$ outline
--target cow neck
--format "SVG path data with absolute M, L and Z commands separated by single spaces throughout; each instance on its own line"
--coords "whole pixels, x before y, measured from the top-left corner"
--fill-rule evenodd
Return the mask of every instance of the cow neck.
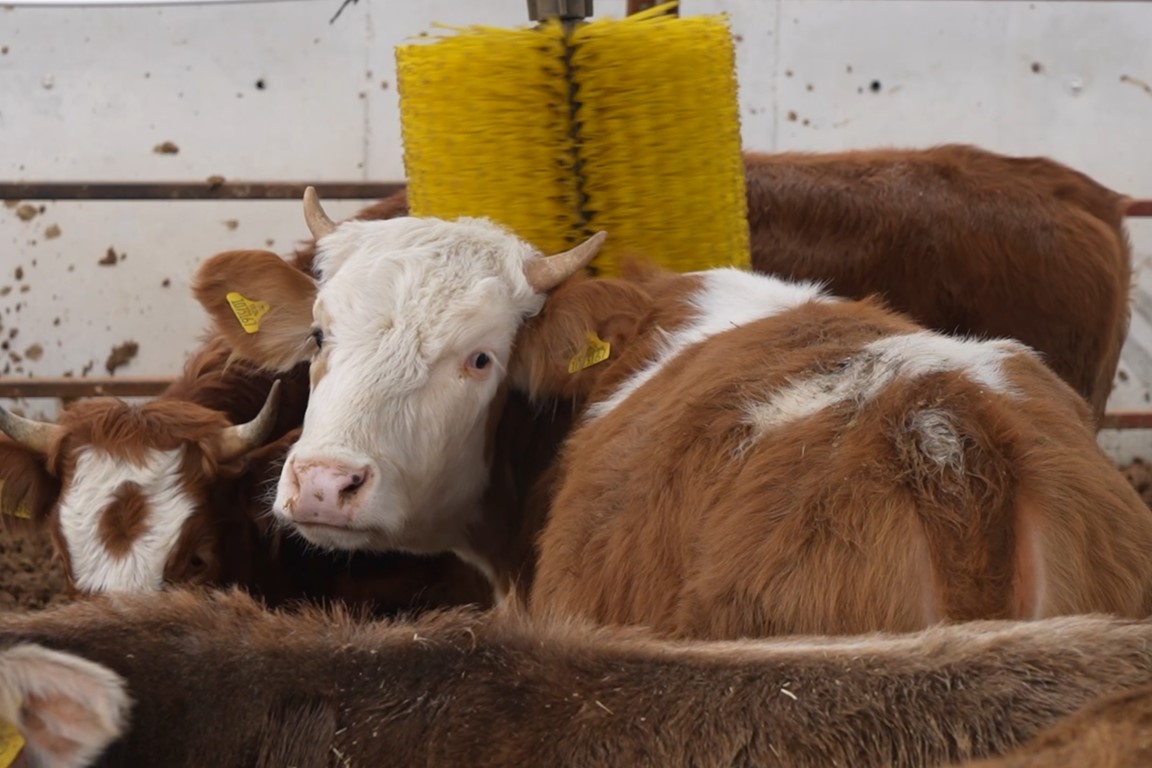
M 481 513 L 476 522 L 469 527 L 467 549 L 456 554 L 484 571 L 494 584 L 498 599 L 514 588 L 520 594 L 527 594 L 535 568 L 535 540 L 546 522 L 551 480 L 556 457 L 576 417 L 576 403 L 558 400 L 536 401 L 523 392 L 510 388 L 496 420 L 491 447 L 488 485 L 481 501 Z

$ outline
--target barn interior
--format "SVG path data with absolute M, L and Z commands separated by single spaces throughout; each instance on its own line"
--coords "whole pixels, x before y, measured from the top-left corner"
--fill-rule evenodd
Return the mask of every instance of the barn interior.
M 209 331 L 209 318 L 192 294 L 193 273 L 211 255 L 235 249 L 267 249 L 288 257 L 311 236 L 300 211 L 303 188 L 315 185 L 332 220 L 340 221 L 402 188 L 414 176 L 406 165 L 397 48 L 474 25 L 510 30 L 526 27 L 532 14 L 621 19 L 657 4 L 632 0 L 527 0 L 327 0 L 8 0 L 0 9 L 0 349 L 0 404 L 19 416 L 51 423 L 76 400 L 105 395 L 143 403 L 164 390 Z M 1152 3 L 958 0 L 682 0 L 675 11 L 684 17 L 722 14 L 732 33 L 739 148 L 746 152 L 835 152 L 886 147 L 922 149 L 956 142 L 1011 156 L 1051 158 L 1128 197 L 1124 222 L 1132 251 L 1130 321 L 1097 440 L 1148 506 L 1152 506 L 1152 83 Z M 69 603 L 67 570 L 47 530 L 0 525 L 0 612 L 35 610 Z M 686 92 L 675 108 L 692 112 L 692 96 Z

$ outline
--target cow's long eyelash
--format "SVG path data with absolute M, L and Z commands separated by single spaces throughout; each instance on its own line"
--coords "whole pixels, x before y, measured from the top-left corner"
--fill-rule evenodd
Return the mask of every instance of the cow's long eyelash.
M 318 350 L 323 348 L 324 338 L 323 330 L 319 328 L 312 328 L 311 335 L 316 344 Z

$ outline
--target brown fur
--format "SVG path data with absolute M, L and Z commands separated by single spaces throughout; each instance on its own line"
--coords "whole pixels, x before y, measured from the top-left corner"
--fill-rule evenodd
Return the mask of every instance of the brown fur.
M 0 527 L 38 525 L 46 520 L 52 509 L 59 491 L 59 483 L 48 470 L 45 457 L 30 451 L 12 441 L 5 434 L 0 436 Z M 19 512 L 29 517 L 17 516 Z
M 1091 404 L 1097 421 L 1104 412 L 1128 328 L 1132 254 L 1123 222 L 1124 198 L 1082 174 L 1046 158 L 1007 157 L 968 146 L 950 145 L 919 151 L 891 149 L 820 154 L 792 153 L 747 155 L 748 204 L 754 269 L 788 278 L 827 281 L 832 293 L 856 299 L 875 293 L 926 327 L 963 335 L 1017 338 L 1042 353 L 1047 364 Z
M 1095 699 L 1073 714 L 1057 722 L 1016 750 L 1003 757 L 966 763 L 964 768 L 1061 768 L 1077 766 L 1096 768 L 1144 768 L 1152 763 L 1152 685 L 1142 685 Z
M 907 631 L 935 622 L 1100 611 L 1140 617 L 1152 611 L 1152 513 L 1096 445 L 1091 418 L 1083 402 L 1039 362 L 1020 354 L 1005 364 L 1007 378 L 1024 396 L 1010 399 L 953 372 L 897 379 L 866 405 L 848 402 L 782 425 L 755 439 L 748 422 L 748 406 L 795 381 L 833 372 L 866 342 L 918 330 L 917 325 L 872 303 L 811 303 L 724 333 L 682 352 L 651 381 L 608 415 L 577 427 L 562 448 L 549 519 L 540 536 L 538 564 L 531 600 L 534 610 L 586 617 L 600 623 L 643 624 L 673 636 L 724 638 L 811 632 Z M 572 394 L 572 379 L 559 363 L 599 319 L 632 312 L 635 337 L 617 339 L 613 358 L 584 372 L 587 402 L 602 401 L 645 362 L 662 332 L 683 323 L 685 290 L 697 278 L 663 273 L 634 279 L 629 293 L 609 280 L 581 280 L 554 293 L 517 339 L 519 379 L 538 383 L 537 395 Z M 958 451 L 948 464 L 935 460 L 917 424 L 926 418 L 944 428 Z M 1040 551 L 1044 574 L 1041 584 L 1027 552 Z M 1023 541 L 1017 539 L 1018 521 L 1028 522 Z
M 267 439 L 271 443 L 301 425 L 306 408 L 309 390 L 307 364 L 298 365 L 283 372 L 273 373 L 251 363 L 237 355 L 226 338 L 220 335 L 207 335 L 200 347 L 187 360 L 182 372 L 160 396 L 166 399 L 190 402 L 221 413 L 232 423 L 244 423 L 255 417 L 263 406 L 275 380 L 281 381 L 280 400 L 275 423 Z
M 98 512 L 100 519 L 98 531 L 103 546 L 116 557 L 124 557 L 130 550 L 133 542 L 148 530 L 149 524 L 147 517 L 150 510 L 148 503 L 139 486 L 134 483 L 126 483 L 115 491 L 108 507 Z
M 835 293 L 860 298 L 880 292 L 888 303 L 937 329 L 981 336 L 1013 336 L 1033 345 L 1099 411 L 1109 390 L 1127 320 L 1128 247 L 1120 214 L 1120 196 L 1049 160 L 1006 158 L 966 146 L 923 150 L 748 157 L 748 187 L 754 266 L 761 271 L 830 282 Z M 1021 615 L 1045 609 L 1036 603 L 1040 576 L 1026 544 L 1041 536 L 1036 508 L 1026 493 L 1016 495 L 1015 478 L 997 476 L 1010 456 L 981 469 L 991 474 L 962 483 L 955 477 L 930 477 L 914 442 L 893 439 L 885 448 L 906 462 L 899 476 L 908 488 L 886 497 L 884 510 L 914 510 L 916 495 L 943 495 L 932 502 L 942 515 L 909 528 L 903 576 L 921 586 L 905 593 L 906 604 L 844 619 L 846 626 L 919 626 L 934 616 Z M 566 301 L 550 301 L 542 316 L 558 326 L 583 291 L 612 290 L 621 293 L 593 323 L 542 341 L 546 365 L 521 367 L 513 382 L 556 399 L 552 413 L 568 412 L 597 387 L 606 392 L 646 356 L 654 340 L 637 329 L 675 326 L 683 314 L 674 298 L 688 284 L 654 274 L 627 285 L 588 289 L 578 282 L 561 289 Z M 545 460 L 513 487 L 497 457 L 486 507 L 494 512 L 471 535 L 502 572 L 527 590 L 533 571 L 526 554 L 560 471 Z M 275 349 L 248 349 L 255 363 L 285 369 L 309 354 L 303 340 L 312 297 L 284 262 L 254 254 L 251 266 L 235 255 L 205 265 L 216 285 L 245 286 L 298 303 L 294 328 L 276 332 L 283 340 Z M 1092 596 L 1053 594 L 1047 608 L 1087 600 L 1111 605 L 1120 598 L 1103 596 L 1113 587 L 1130 586 L 1136 602 L 1143 601 L 1144 576 L 1130 571 L 1104 576 Z M 587 329 L 613 343 L 613 362 L 568 377 L 567 358 L 581 349 Z M 836 612 L 838 604 L 891 585 L 882 579 L 858 582 L 815 612 Z M 403 196 L 394 196 L 356 218 L 385 218 L 406 213 Z M 851 503 L 865 491 L 811 489 L 821 504 Z M 1132 523 L 1129 499 L 1105 490 L 1124 513 L 1119 532 L 1131 526 L 1143 541 L 1144 522 Z M 705 584 L 691 585 L 705 611 L 709 599 L 746 600 Z M 1087 552 L 1047 532 L 1043 552 Z M 989 501 L 1002 506 L 970 521 L 955 510 Z M 229 310 L 209 307 L 228 335 L 241 333 Z M 1066 584 L 1082 581 L 1084 557 L 1071 557 L 1078 564 L 1061 575 Z M 295 269 L 310 271 L 313 251 L 311 245 L 296 252 Z M 524 330 L 521 349 L 538 348 L 532 336 L 542 323 Z M 1068 405 L 1060 419 L 1087 419 L 1087 412 Z M 494 454 L 501 456 L 500 439 L 518 441 L 514 430 L 499 430 Z M 549 427 L 538 433 L 547 447 L 561 444 Z M 853 459 L 866 465 L 872 457 L 861 447 Z M 526 507 L 493 506 L 511 496 Z M 983 444 L 964 457 L 980 464 Z M 685 465 L 684 477 L 700 476 L 698 465 Z M 700 631 L 734 632 L 736 627 L 700 627 Z M 1091 500 L 1102 488 L 1090 488 L 1081 498 Z M 516 418 L 514 401 L 501 418 Z M 845 452 L 842 465 L 852 467 L 853 454 Z M 629 360 L 618 359 L 626 338 Z M 830 542 L 845 534 L 832 528 Z M 505 446 L 503 455 L 524 457 Z
M 879 294 L 892 307 L 927 327 L 960 335 L 1017 338 L 1040 352 L 1048 365 L 1090 403 L 1097 421 L 1103 415 L 1129 325 L 1128 297 L 1132 278 L 1131 249 L 1123 219 L 1126 198 L 1081 173 L 1045 157 L 1009 157 L 967 145 L 945 145 L 923 150 L 884 149 L 823 153 L 745 154 L 746 188 L 753 269 L 791 279 L 825 281 L 832 293 L 856 300 Z M 408 215 L 406 193 L 402 191 L 359 212 L 355 218 L 369 220 Z M 315 246 L 310 242 L 296 250 L 295 264 L 310 271 Z
M 508 613 L 446 612 L 409 622 L 362 624 L 340 615 L 266 613 L 244 595 L 175 593 L 110 597 L 37 614 L 0 616 L 0 648 L 28 641 L 97 661 L 125 678 L 134 701 L 128 733 L 105 753 L 100 766 L 292 765 L 301 768 L 373 764 L 499 767 L 652 765 L 657 766 L 926 766 L 1004 753 L 1099 694 L 1152 682 L 1152 623 L 1077 616 L 1040 622 L 960 624 L 897 637 L 795 638 L 773 642 L 718 644 L 661 644 L 633 631 L 590 630 L 570 625 L 538 626 Z

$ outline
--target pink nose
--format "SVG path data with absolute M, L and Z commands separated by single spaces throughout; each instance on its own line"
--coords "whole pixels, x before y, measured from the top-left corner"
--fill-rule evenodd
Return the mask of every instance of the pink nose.
M 368 466 L 353 467 L 337 462 L 311 462 L 301 465 L 289 464 L 289 481 L 294 487 L 295 501 L 285 509 L 296 523 L 348 526 L 358 505 L 358 496 L 369 480 L 370 471 Z

